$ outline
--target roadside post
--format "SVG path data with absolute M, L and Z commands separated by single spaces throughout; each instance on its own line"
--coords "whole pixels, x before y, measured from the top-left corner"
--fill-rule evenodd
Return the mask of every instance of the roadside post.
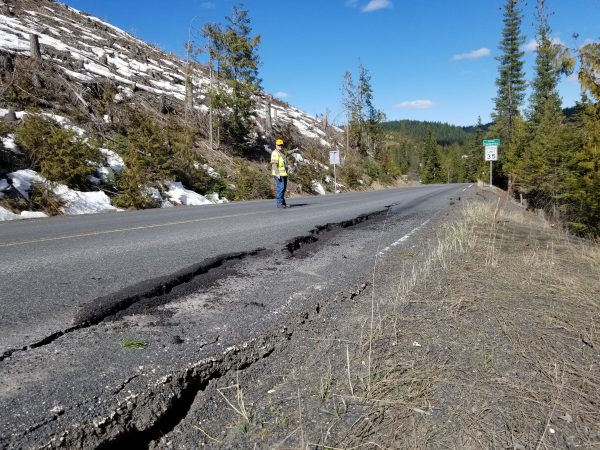
M 330 151 L 330 164 L 332 164 L 334 169 L 334 194 L 338 193 L 337 192 L 337 186 L 336 169 L 336 165 L 340 165 L 340 152 L 338 151 Z
M 485 160 L 490 162 L 490 181 L 489 183 L 492 187 L 492 181 L 493 161 L 496 161 L 498 158 L 498 148 L 500 144 L 500 139 L 493 139 L 491 140 L 483 140 L 483 144 L 485 149 Z

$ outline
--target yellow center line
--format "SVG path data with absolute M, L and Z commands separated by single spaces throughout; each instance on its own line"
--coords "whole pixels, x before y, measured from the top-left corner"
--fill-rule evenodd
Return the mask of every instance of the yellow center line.
M 159 228 L 172 226 L 216 220 L 242 217 L 267 213 L 267 211 L 253 211 L 253 212 L 194 219 L 146 225 L 131 227 L 112 229 L 101 231 L 89 232 L 66 235 L 23 241 L 0 243 L 0 248 L 4 248 L 30 244 L 72 239 L 84 237 L 88 237 L 125 232 L 136 231 L 155 228 Z M 326 203 L 318 205 L 307 205 L 307 207 L 312 208 L 330 207 L 331 205 Z M 336 202 L 336 204 L 355 203 L 355 200 Z M 277 214 L 283 214 L 278 211 Z
M 26 241 L 21 241 L 4 243 L 0 243 L 0 248 L 37 243 L 70 239 L 83 237 L 87 237 L 124 232 L 135 231 L 147 229 L 158 228 L 186 224 L 223 219 L 240 217 L 259 214 L 261 212 L 251 212 L 249 213 L 244 213 L 222 216 L 186 220 L 170 222 L 159 224 L 154 224 L 132 227 L 113 229 L 101 231 L 81 233 L 75 234 L 44 238 Z

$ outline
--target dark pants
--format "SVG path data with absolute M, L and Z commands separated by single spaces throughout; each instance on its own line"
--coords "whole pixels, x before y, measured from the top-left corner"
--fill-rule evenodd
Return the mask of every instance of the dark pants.
M 275 175 L 274 179 L 276 186 L 276 201 L 277 205 L 286 205 L 286 202 L 284 197 L 287 186 L 287 176 L 283 176 L 278 179 Z

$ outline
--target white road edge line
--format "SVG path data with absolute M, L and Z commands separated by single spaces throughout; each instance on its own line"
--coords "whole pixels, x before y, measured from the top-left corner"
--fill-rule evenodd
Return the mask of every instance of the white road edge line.
M 430 218 L 416 228 L 414 229 L 404 236 L 380 251 L 377 256 L 382 256 L 393 247 L 394 247 L 408 240 L 411 236 L 422 228 L 426 225 L 432 220 Z

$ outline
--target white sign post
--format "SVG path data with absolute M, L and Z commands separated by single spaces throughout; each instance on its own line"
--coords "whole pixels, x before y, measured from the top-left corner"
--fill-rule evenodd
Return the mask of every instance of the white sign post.
M 496 161 L 498 158 L 498 147 L 500 144 L 500 139 L 494 139 L 492 140 L 483 140 L 483 144 L 485 148 L 485 160 L 490 162 L 490 186 L 492 186 L 492 181 L 493 161 Z
M 337 193 L 337 186 L 336 169 L 336 165 L 340 165 L 340 152 L 338 151 L 330 151 L 330 164 L 332 164 L 334 169 L 334 194 Z

